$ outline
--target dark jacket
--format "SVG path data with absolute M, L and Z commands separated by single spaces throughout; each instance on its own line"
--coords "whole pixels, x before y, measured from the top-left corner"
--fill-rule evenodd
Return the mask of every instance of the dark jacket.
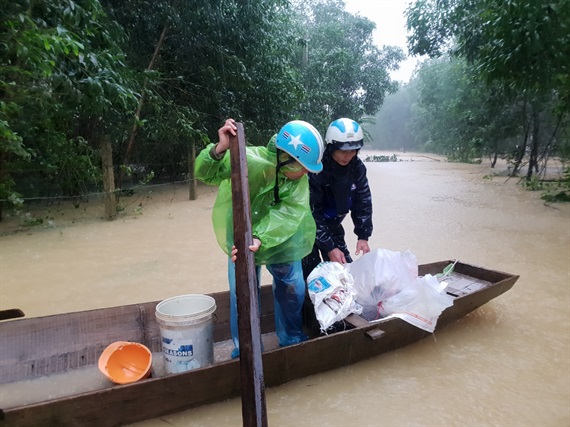
M 341 223 L 350 211 L 355 228 L 354 232 L 359 240 L 368 240 L 372 233 L 373 228 L 372 219 L 372 201 L 365 166 L 361 159 L 355 156 L 347 166 L 341 166 L 332 159 L 332 147 L 328 146 L 323 157 L 323 171 L 318 174 L 309 174 L 310 194 L 311 209 L 317 226 L 316 244 L 322 252 L 327 253 L 337 246 L 334 240 L 339 237 L 339 231 L 344 236 Z

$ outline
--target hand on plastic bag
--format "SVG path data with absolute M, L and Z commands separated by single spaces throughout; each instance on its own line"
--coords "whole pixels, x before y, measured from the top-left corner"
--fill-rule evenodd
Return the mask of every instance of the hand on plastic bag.
M 361 308 L 355 301 L 353 287 L 352 289 L 353 279 L 347 269 L 342 264 L 335 262 L 321 262 L 310 274 L 307 279 L 309 295 L 314 306 L 315 314 L 323 333 L 335 323 L 343 319 L 352 313 L 360 314 Z

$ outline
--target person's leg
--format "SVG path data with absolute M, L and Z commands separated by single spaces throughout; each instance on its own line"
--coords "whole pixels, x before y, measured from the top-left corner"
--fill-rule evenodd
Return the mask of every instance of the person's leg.
M 230 290 L 230 329 L 233 343 L 235 344 L 231 354 L 232 359 L 239 357 L 239 334 L 237 310 L 237 296 L 236 291 L 235 268 L 235 263 L 231 261 L 231 258 L 228 258 L 228 279 Z M 259 290 L 261 277 L 261 267 L 256 265 L 257 285 L 259 294 Z
M 275 311 L 275 320 L 276 332 L 280 346 L 286 346 L 304 341 L 308 338 L 303 331 L 302 309 L 305 296 L 305 282 L 303 276 L 302 263 L 301 260 L 290 263 L 266 265 L 273 278 L 273 287 Z
M 321 258 L 319 250 L 316 244 L 315 244 L 311 253 L 304 257 L 302 261 L 303 277 L 305 281 L 316 266 L 321 262 Z
M 230 290 L 230 328 L 232 339 L 234 345 L 234 349 L 232 350 L 231 357 L 235 358 L 239 356 L 239 337 L 237 315 L 237 297 L 236 292 L 235 269 L 235 264 L 228 257 L 228 279 Z

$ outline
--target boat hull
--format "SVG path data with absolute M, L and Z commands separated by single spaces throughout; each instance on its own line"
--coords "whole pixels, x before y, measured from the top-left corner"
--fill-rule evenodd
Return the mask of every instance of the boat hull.
M 13 320 L 0 323 L 0 382 L 5 383 L 54 374 L 97 363 L 98 356 L 110 342 L 120 340 L 141 342 L 154 351 L 160 351 L 160 331 L 153 314 L 157 302 L 146 303 L 37 318 Z M 117 426 L 153 418 L 240 395 L 240 377 L 239 360 L 227 360 L 202 368 L 183 373 L 150 378 L 126 385 L 110 385 L 105 389 L 37 403 L 1 409 L 0 426 Z M 266 387 L 273 387 L 300 378 L 352 364 L 413 343 L 431 334 L 397 318 L 369 322 L 354 314 L 346 319 L 347 329 L 327 335 L 319 335 L 317 322 L 307 309 L 307 322 L 312 334 L 309 340 L 293 346 L 268 349 L 263 354 L 264 378 Z M 458 280 L 473 280 L 476 285 L 454 291 L 455 303 L 439 316 L 436 331 L 471 312 L 510 289 L 519 277 L 458 262 L 455 268 Z M 213 294 L 217 304 L 214 338 L 215 342 L 229 339 L 229 304 L 227 291 Z M 271 286 L 264 286 L 262 290 L 262 332 L 269 332 L 273 328 Z M 420 266 L 420 275 L 440 273 L 452 260 Z M 8 345 L 12 350 L 4 351 Z

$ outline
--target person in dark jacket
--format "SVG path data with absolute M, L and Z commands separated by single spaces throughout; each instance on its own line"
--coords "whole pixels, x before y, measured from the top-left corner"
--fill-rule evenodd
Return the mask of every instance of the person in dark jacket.
M 325 138 L 326 148 L 323 157 L 323 171 L 318 174 L 309 173 L 311 210 L 317 226 L 316 238 L 312 253 L 303 258 L 303 272 L 306 279 L 313 269 L 322 261 L 334 261 L 345 264 L 353 261 L 345 240 L 345 231 L 341 223 L 350 211 L 357 240 L 355 255 L 365 254 L 371 251 L 367 242 L 373 231 L 372 214 L 372 200 L 365 165 L 357 155 L 363 144 L 363 131 L 358 123 L 348 118 L 342 118 L 332 122 L 328 127 Z

